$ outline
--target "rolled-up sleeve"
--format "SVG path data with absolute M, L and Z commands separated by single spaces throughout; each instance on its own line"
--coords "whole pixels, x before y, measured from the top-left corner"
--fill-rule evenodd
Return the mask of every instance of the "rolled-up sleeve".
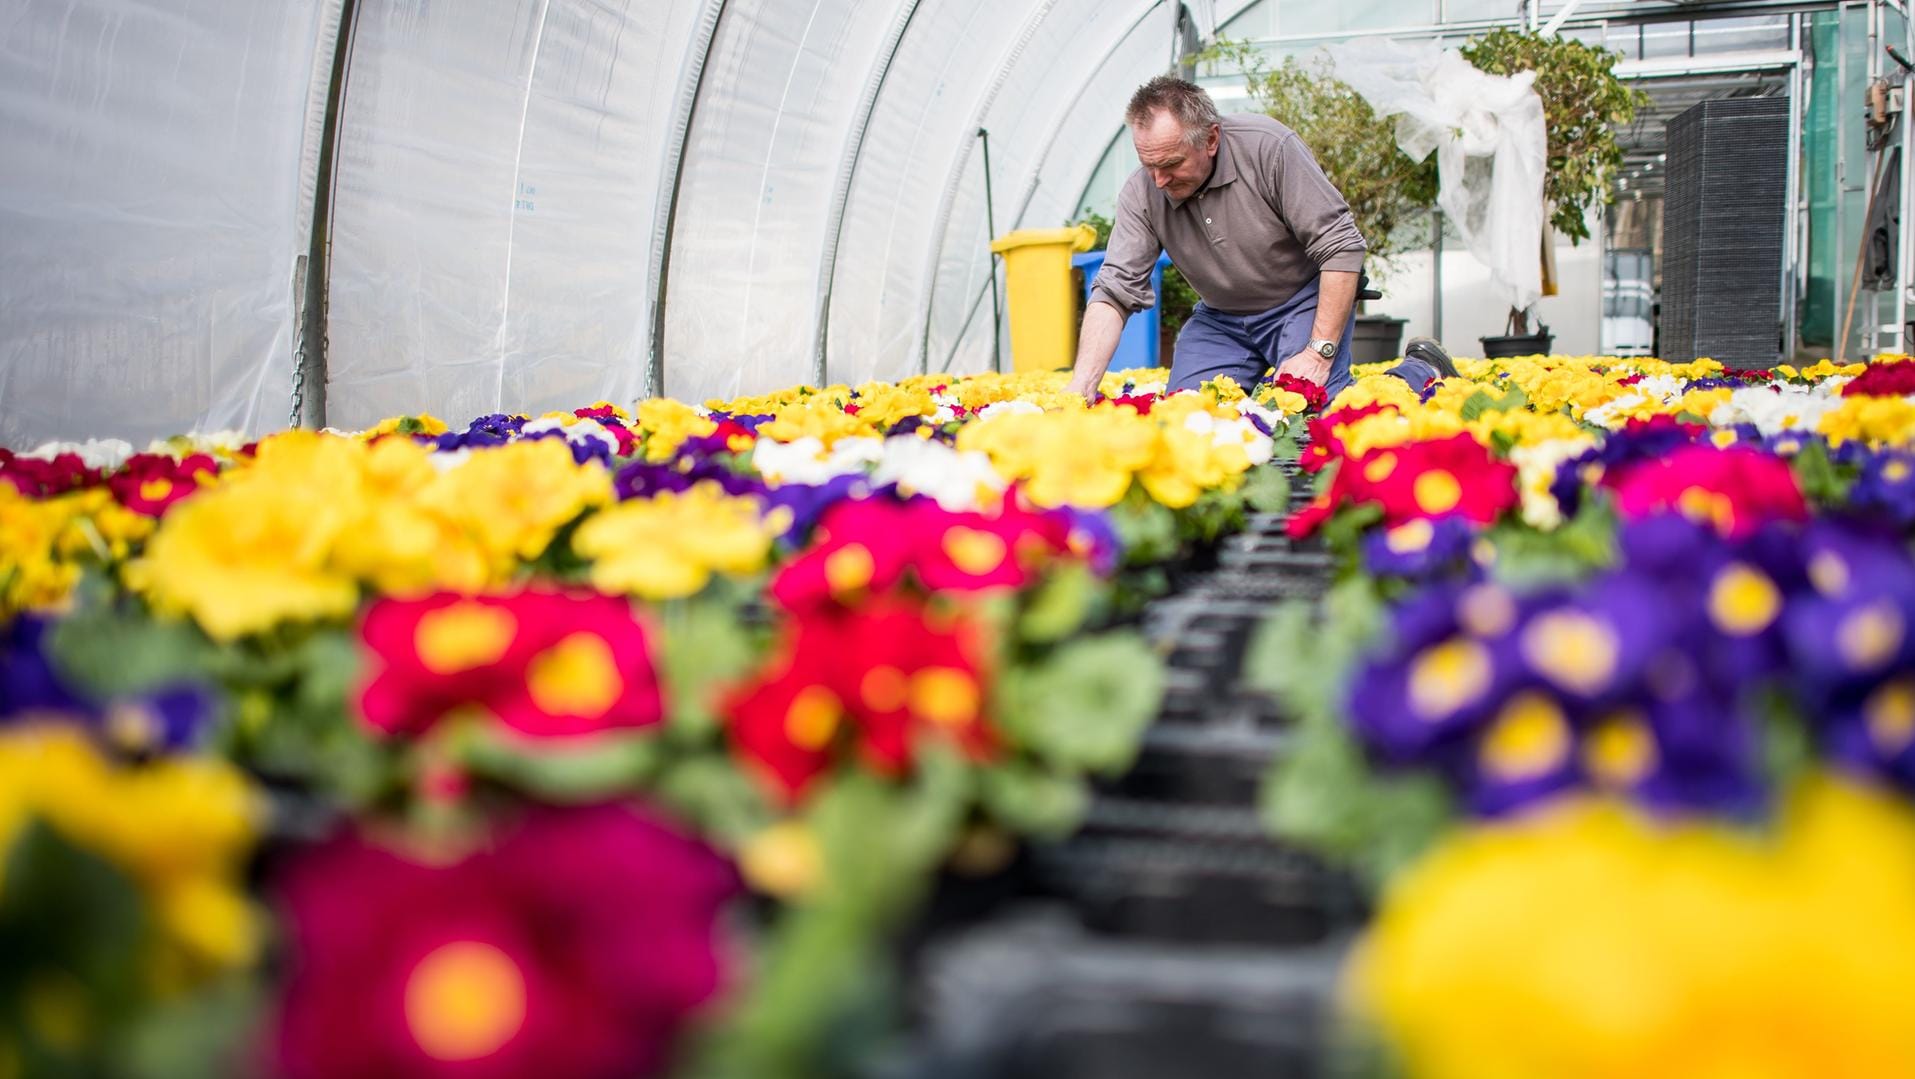
M 1150 282 L 1151 272 L 1163 248 L 1151 225 L 1145 209 L 1146 190 L 1139 184 L 1149 182 L 1138 172 L 1120 190 L 1116 214 L 1103 267 L 1093 281 L 1089 302 L 1102 302 L 1117 308 L 1126 318 L 1153 305 L 1156 301 Z
M 1267 151 L 1275 158 L 1267 163 L 1266 174 L 1276 182 L 1275 204 L 1309 257 L 1322 271 L 1361 271 L 1367 247 L 1344 197 L 1331 183 L 1301 139 L 1293 135 L 1275 142 Z

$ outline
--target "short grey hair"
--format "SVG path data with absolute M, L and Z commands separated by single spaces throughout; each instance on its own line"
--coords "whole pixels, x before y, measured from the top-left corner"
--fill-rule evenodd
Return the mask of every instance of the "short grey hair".
M 1201 147 L 1207 140 L 1211 127 L 1220 123 L 1221 117 L 1213 101 L 1204 89 L 1191 82 L 1172 76 L 1165 75 L 1154 78 L 1142 85 L 1132 96 L 1125 114 L 1127 124 L 1132 127 L 1147 126 L 1153 113 L 1160 110 L 1167 111 L 1177 119 L 1185 131 L 1186 140 L 1193 146 Z

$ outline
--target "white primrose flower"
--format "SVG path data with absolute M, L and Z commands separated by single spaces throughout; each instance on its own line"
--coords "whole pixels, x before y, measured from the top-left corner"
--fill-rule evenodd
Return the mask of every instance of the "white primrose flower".
M 1843 398 L 1821 386 L 1809 387 L 1786 385 L 1779 387 L 1747 387 L 1734 390 L 1728 400 L 1715 408 L 1708 419 L 1713 426 L 1724 427 L 1744 423 L 1753 424 L 1765 437 L 1789 430 L 1814 430 L 1823 416 L 1841 405 Z
M 1562 464 L 1589 449 L 1595 443 L 1585 439 L 1559 439 L 1532 444 L 1518 445 L 1509 452 L 1509 459 L 1518 467 L 1522 519 L 1531 526 L 1547 532 L 1563 524 L 1561 509 L 1551 491 L 1551 486 Z
M 1008 486 L 992 465 L 989 456 L 979 451 L 959 451 L 941 442 L 912 435 L 901 435 L 884 440 L 883 455 L 872 477 L 874 484 L 896 484 L 903 493 L 930 496 L 945 510 L 954 512 L 977 509 L 1003 491 Z
M 529 422 L 521 429 L 521 437 L 529 437 L 549 431 L 559 431 L 568 443 L 577 444 L 597 442 L 605 446 L 611 454 L 616 455 L 619 447 L 618 439 L 595 419 L 587 417 L 574 417 L 567 419 L 552 417 Z
M 134 452 L 130 442 L 118 439 L 91 439 L 83 442 L 63 441 L 49 441 L 19 456 L 50 460 L 62 454 L 74 454 L 80 457 L 84 466 L 91 469 L 109 470 L 119 467 Z
M 817 437 L 808 436 L 786 443 L 762 437 L 755 443 L 752 458 L 753 465 L 763 478 L 774 484 L 822 484 L 839 475 L 866 474 L 884 455 L 882 440 L 872 437 L 842 438 L 828 451 Z
M 983 407 L 977 413 L 978 419 L 986 419 L 999 415 L 1017 413 L 1041 414 L 1044 410 L 1039 404 L 1025 400 L 1017 399 L 992 403 Z

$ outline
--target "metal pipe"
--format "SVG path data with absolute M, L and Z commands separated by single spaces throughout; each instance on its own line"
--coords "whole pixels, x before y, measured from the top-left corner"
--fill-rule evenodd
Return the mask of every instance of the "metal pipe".
M 289 420 L 291 426 L 324 427 L 327 423 L 329 257 L 331 241 L 331 201 L 336 168 L 336 142 L 356 28 L 359 0 L 343 0 L 335 47 L 316 170 L 313 212 L 309 250 L 300 273 L 298 299 L 301 305 Z
M 711 47 L 727 0 L 706 0 L 681 79 L 680 92 L 661 176 L 667 181 L 661 185 L 655 209 L 651 260 L 653 293 L 649 358 L 644 396 L 651 397 L 664 394 L 663 351 L 667 288 L 674 221 L 681 186 L 684 154 L 689 144 L 692 121 Z
M 1002 372 L 1002 313 L 997 274 L 997 256 L 993 253 L 989 272 L 993 314 L 993 372 Z M 987 128 L 980 126 L 976 133 L 982 144 L 982 161 L 983 165 L 987 224 L 987 243 L 993 243 L 997 238 L 989 147 L 989 133 Z

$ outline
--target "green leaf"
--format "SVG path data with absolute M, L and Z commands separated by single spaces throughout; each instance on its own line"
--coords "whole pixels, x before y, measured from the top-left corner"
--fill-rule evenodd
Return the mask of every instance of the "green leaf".
M 1024 640 L 1043 643 L 1057 641 L 1079 630 L 1089 618 L 1101 599 L 1104 586 L 1087 564 L 1072 561 L 1060 564 L 1027 594 L 1018 622 L 1018 633 Z
M 1110 518 L 1123 546 L 1125 565 L 1138 566 L 1163 562 L 1175 556 L 1180 549 L 1176 518 L 1170 509 L 1156 502 L 1138 484 L 1134 484 L 1123 499 L 1110 509 Z
M 172 682 L 204 675 L 216 662 L 220 650 L 188 621 L 153 618 L 126 608 L 101 607 L 80 610 L 53 625 L 48 638 L 50 650 L 61 670 L 91 695 L 104 698 L 147 691 Z
M 764 828 L 775 816 L 763 788 L 727 756 L 714 754 L 691 757 L 673 763 L 658 776 L 650 793 L 702 834 L 720 839 L 723 846 L 734 847 Z
M 1287 474 L 1273 463 L 1251 469 L 1246 478 L 1242 492 L 1245 502 L 1255 511 L 1265 513 L 1280 512 L 1289 509 L 1291 498 L 1291 484 Z
M 597 801 L 640 789 L 658 767 L 662 754 L 658 739 L 652 734 L 604 734 L 574 745 L 561 741 L 530 743 L 487 726 L 471 728 L 458 742 L 458 756 L 474 774 L 492 779 L 541 800 L 561 803 Z
M 1846 503 L 1851 485 L 1829 456 L 1826 443 L 1819 440 L 1804 440 L 1802 447 L 1790 460 L 1790 465 L 1806 497 L 1815 504 L 1826 507 L 1840 507 Z
M 1135 756 L 1143 731 L 1160 708 L 1164 677 L 1161 659 L 1135 631 L 1115 631 L 1071 641 L 1037 663 L 1005 672 L 999 680 L 996 699 L 999 722 L 1023 746 L 1055 767 L 1075 771 L 1112 772 L 1128 766 Z
M 980 796 L 985 810 L 992 818 L 1018 833 L 1039 838 L 1060 839 L 1071 833 L 1082 821 L 1089 799 L 1089 791 L 1082 780 L 1042 770 L 1025 763 L 1014 761 L 984 770 L 980 778 Z
M 1485 390 L 1477 390 L 1468 397 L 1460 408 L 1460 418 L 1466 423 L 1475 420 L 1494 406 L 1496 399 Z
M 697 598 L 661 604 L 658 609 L 660 636 L 657 648 L 672 736 L 688 742 L 708 741 L 718 732 L 717 694 L 743 680 L 762 655 L 760 636 L 744 627 L 738 607 Z
M 1378 887 L 1428 848 L 1449 825 L 1454 815 L 1451 799 L 1436 776 L 1421 774 L 1385 776 L 1372 772 L 1361 751 L 1338 722 L 1318 720 L 1299 724 L 1264 785 L 1261 808 L 1265 823 L 1278 837 L 1307 844 L 1357 871 Z

